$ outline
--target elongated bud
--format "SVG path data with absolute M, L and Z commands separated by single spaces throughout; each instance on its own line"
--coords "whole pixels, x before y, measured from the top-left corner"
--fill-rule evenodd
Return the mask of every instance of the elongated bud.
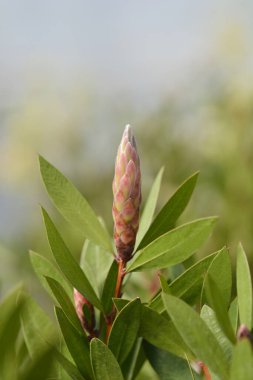
M 118 257 L 124 261 L 128 261 L 131 257 L 134 248 L 137 232 L 139 225 L 139 213 L 141 201 L 141 180 L 140 163 L 135 140 L 130 125 L 127 125 L 124 131 L 120 145 L 118 149 L 115 166 L 115 174 L 113 182 L 113 197 L 114 195 L 112 212 L 114 221 L 114 239 Z
M 83 328 L 87 331 L 92 335 L 93 335 L 95 324 L 94 308 L 92 304 L 76 289 L 74 289 L 74 300 L 76 312 L 79 319 Z

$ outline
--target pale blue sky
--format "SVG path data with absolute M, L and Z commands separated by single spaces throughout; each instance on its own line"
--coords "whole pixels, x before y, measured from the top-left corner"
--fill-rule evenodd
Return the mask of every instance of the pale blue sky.
M 82 1 L 52 0 L 37 1 L 31 0 L 0 0 L 0 66 L 1 70 L 0 79 L 3 83 L 9 82 L 9 86 L 3 86 L 13 92 L 26 84 L 37 71 L 41 70 L 61 81 L 72 80 L 79 76 L 85 76 L 94 85 L 119 89 L 126 88 L 132 92 L 143 90 L 143 94 L 152 89 L 158 92 L 164 88 L 169 90 L 169 81 L 164 81 L 165 76 L 173 81 L 187 74 L 191 67 L 199 64 L 213 53 L 219 35 L 230 23 L 239 22 L 244 26 L 247 34 L 252 34 L 253 4 L 252 0 L 214 0 L 210 1 L 190 0 L 169 1 L 133 0 Z

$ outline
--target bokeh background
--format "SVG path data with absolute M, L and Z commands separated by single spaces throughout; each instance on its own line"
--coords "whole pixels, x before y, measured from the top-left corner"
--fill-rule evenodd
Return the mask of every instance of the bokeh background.
M 76 256 L 80 253 L 82 243 L 71 228 L 61 219 L 48 200 L 40 178 L 37 155 L 41 153 L 71 179 L 85 195 L 98 214 L 102 216 L 112 232 L 111 205 L 112 201 L 111 186 L 115 154 L 125 124 L 132 124 L 138 145 L 142 166 L 144 201 L 155 176 L 161 166 L 165 164 L 165 173 L 159 201 L 160 207 L 183 180 L 197 170 L 201 172 L 197 188 L 190 205 L 180 221 L 187 221 L 201 216 L 220 215 L 220 220 L 209 243 L 203 250 L 203 254 L 218 249 L 227 244 L 233 257 L 236 245 L 241 240 L 253 265 L 253 0 L 191 0 L 165 1 L 137 0 L 122 1 L 50 0 L 39 1 L 25 0 L 0 1 L 0 282 L 0 295 L 4 294 L 10 287 L 22 280 L 38 298 L 46 297 L 34 276 L 28 259 L 28 249 L 47 255 L 49 251 L 38 205 L 43 204 L 52 214 Z

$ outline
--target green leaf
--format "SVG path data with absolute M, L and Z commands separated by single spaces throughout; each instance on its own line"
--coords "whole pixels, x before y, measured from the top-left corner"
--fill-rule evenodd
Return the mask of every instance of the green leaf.
M 66 220 L 79 229 L 85 237 L 96 244 L 103 246 L 107 250 L 111 251 L 112 247 L 111 246 L 110 238 L 87 201 L 68 179 L 58 170 L 41 156 L 39 158 L 41 174 L 48 193 L 56 207 Z
M 164 170 L 163 166 L 158 173 L 154 182 L 151 188 L 142 214 L 136 240 L 135 247 L 138 247 L 139 243 L 140 243 L 151 224 L 156 207 L 158 197 L 160 189 L 161 183 L 162 178 Z
M 59 267 L 65 276 L 73 286 L 75 288 L 82 294 L 96 307 L 102 311 L 102 306 L 97 296 L 87 278 L 65 244 L 62 238 L 53 223 L 46 211 L 42 207 L 43 216 L 48 238 L 51 249 L 55 259 Z
M 54 358 L 53 353 L 53 348 L 49 348 L 48 350 L 44 352 L 41 356 L 32 362 L 29 367 L 22 376 L 20 380 L 44 380 L 50 378 L 50 374 L 52 370 Z
M 57 332 L 56 327 L 45 313 L 31 298 L 28 297 L 22 310 L 21 321 L 23 333 L 28 351 L 33 360 L 41 359 L 41 355 L 58 342 L 58 336 Z M 84 380 L 75 366 L 56 349 L 54 351 L 54 355 L 56 359 L 61 365 L 65 372 L 70 376 L 72 380 Z M 54 362 L 53 371 L 56 366 Z
M 230 373 L 230 380 L 252 380 L 253 368 L 253 358 L 252 347 L 250 343 L 247 339 L 244 339 L 237 343 L 237 344 L 234 349 L 231 366 Z
M 167 294 L 172 294 L 171 291 L 171 290 L 168 283 L 167 282 L 167 281 L 163 275 L 159 275 L 159 279 L 162 292 L 165 292 Z
M 105 250 L 101 247 L 94 244 L 88 240 L 86 240 L 83 246 L 80 262 L 80 265 L 87 277 L 90 283 L 92 283 L 93 287 L 97 292 L 97 294 L 101 294 L 104 282 L 107 275 L 109 269 L 114 259 L 113 255 Z M 99 272 L 99 276 L 97 275 Z
M 238 325 L 238 303 L 237 296 L 232 302 L 229 309 L 229 316 L 233 329 L 234 332 L 237 333 Z
M 21 312 L 24 300 L 23 297 L 18 296 L 21 290 L 20 286 L 8 295 L 0 305 L 0 322 L 1 320 L 0 329 L 0 369 L 1 379 L 18 380 L 18 371 L 19 365 L 18 358 L 16 354 L 16 349 L 18 337 L 20 330 L 20 312 Z
M 186 352 L 191 356 L 188 348 L 179 334 L 172 321 L 164 316 L 149 308 L 145 306 L 142 306 L 142 314 L 140 326 L 139 331 L 139 336 L 143 337 L 147 341 L 160 349 L 173 353 L 173 354 L 184 358 Z
M 118 265 L 115 259 L 112 263 L 106 279 L 105 281 L 102 295 L 101 300 L 105 314 L 106 315 L 112 311 L 113 304 L 113 300 L 112 300 L 114 296 L 116 286 L 118 273 Z
M 136 340 L 140 324 L 141 312 L 141 304 L 139 299 L 135 299 L 127 304 L 119 313 L 114 320 L 108 341 L 108 346 L 111 350 L 120 364 L 125 360 L 132 348 Z
M 64 289 L 59 282 L 49 277 L 46 277 L 46 280 L 51 290 L 62 309 L 66 316 L 78 332 L 82 335 L 84 332 L 82 327 L 73 304 Z
M 55 307 L 55 310 L 58 321 L 65 341 L 70 353 L 78 368 L 81 373 L 84 377 L 88 379 L 92 379 L 92 372 L 89 354 L 89 344 L 87 339 L 84 335 L 80 335 L 73 326 L 65 315 L 63 311 L 59 307 Z
M 95 380 L 123 380 L 123 376 L 121 372 L 120 367 L 116 359 L 113 354 L 110 350 L 103 342 L 96 338 L 93 338 L 90 345 L 90 350 L 92 366 L 95 378 Z
M 226 358 L 224 353 L 217 340 L 201 318 L 191 307 L 181 300 L 173 296 L 164 294 L 162 296 L 167 312 L 181 335 L 185 342 L 195 355 L 197 359 L 202 361 L 216 374 L 221 377 L 222 380 L 228 380 L 228 367 Z
M 231 358 L 233 346 L 229 339 L 226 336 L 222 330 L 219 323 L 218 324 L 217 318 L 214 311 L 208 306 L 204 305 L 201 310 L 201 317 L 205 322 L 208 327 L 216 338 L 224 352 L 225 355 L 227 359 L 228 360 L 232 359 Z
M 123 308 L 124 307 L 131 301 L 129 300 L 128 300 L 120 298 L 113 298 L 113 302 L 118 312 L 120 312 Z
M 136 378 L 146 360 L 146 358 L 142 345 L 143 339 L 138 337 L 132 349 L 127 358 L 122 365 L 121 368 L 123 375 L 126 380 L 132 380 Z
M 197 377 L 199 379 L 200 378 L 199 375 L 195 374 L 194 376 L 193 368 L 192 370 L 191 364 L 188 357 L 187 356 L 186 354 L 185 357 L 187 361 L 188 367 L 191 375 L 191 379 L 194 380 L 196 380 Z
M 179 227 L 159 237 L 135 255 L 127 269 L 128 272 L 148 269 L 163 268 L 182 262 L 188 258 L 198 249 L 199 249 L 208 237 L 212 230 L 217 219 L 218 218 L 212 217 L 197 220 Z
M 230 375 L 230 380 L 252 380 L 253 370 L 253 359 L 252 348 L 249 341 L 247 339 L 243 339 L 243 340 L 238 342 L 234 349 L 231 366 Z
M 19 331 L 20 333 L 16 342 L 16 346 L 14 350 L 13 350 L 10 346 L 10 344 L 8 344 L 8 347 L 12 349 L 12 351 L 14 351 L 14 356 L 15 354 L 16 359 L 12 360 L 13 366 L 15 366 L 15 360 L 17 364 L 17 368 L 21 369 L 26 367 L 26 364 L 29 359 L 29 355 L 22 332 L 21 328 Z M 19 316 L 19 322 L 21 322 L 20 315 Z M 8 359 L 8 366 L 10 362 Z M 15 376 L 13 376 L 13 379 L 15 379 Z
M 54 354 L 57 360 L 61 365 L 65 372 L 66 373 L 69 375 L 72 380 L 85 380 L 73 363 L 69 361 L 66 357 L 59 352 L 60 351 L 55 350 Z
M 192 380 L 192 376 L 188 364 L 187 360 L 183 359 L 168 352 L 161 350 L 154 346 L 144 341 L 144 347 L 145 353 L 149 361 L 154 369 L 158 375 L 160 380 Z M 200 376 L 196 375 L 195 379 L 200 379 Z
M 151 242 L 171 229 L 175 227 L 175 223 L 186 207 L 191 197 L 193 191 L 196 184 L 197 178 L 199 173 L 195 173 L 190 177 L 182 184 L 168 201 L 159 213 L 153 222 L 140 243 L 137 249 L 137 251 L 143 248 Z
M 20 284 L 19 285 L 10 291 L 1 302 L 0 305 L 0 334 L 2 334 L 5 330 L 5 324 L 8 323 L 9 319 L 12 314 L 16 312 L 17 307 L 24 301 L 24 296 L 22 292 L 23 290 L 23 286 L 24 285 Z
M 238 304 L 239 310 L 240 324 L 245 324 L 250 330 L 252 327 L 252 285 L 250 271 L 246 255 L 243 249 L 242 245 L 239 245 L 237 253 L 237 269 L 236 267 L 237 286 Z
M 42 353 L 47 351 L 50 346 L 54 346 L 58 341 L 58 336 L 56 328 L 51 320 L 32 298 L 27 298 L 25 302 L 24 306 L 22 310 L 21 320 L 24 338 L 29 352 L 30 356 L 35 359 L 40 357 Z
M 31 297 L 27 297 L 22 309 L 21 318 L 21 324 L 24 338 L 30 357 L 34 360 L 39 360 L 43 354 L 49 350 L 50 348 L 55 347 L 59 344 L 59 340 L 58 333 L 56 327 L 47 315 Z M 51 377 L 58 377 L 59 372 L 59 368 L 58 363 L 54 362 L 51 374 Z
M 219 251 L 214 253 L 213 253 L 203 259 L 199 261 L 189 268 L 168 285 L 170 290 L 168 294 L 170 293 L 184 300 L 188 303 L 192 303 L 197 298 L 202 287 L 203 279 L 204 275 L 208 269 L 212 261 Z M 161 291 L 150 303 L 149 307 L 161 313 L 165 310 L 163 302 L 161 298 Z M 165 293 L 167 293 L 165 290 L 164 288 Z
M 219 288 L 216 283 L 210 275 L 208 275 L 207 280 L 207 288 L 206 286 L 207 293 L 207 297 L 212 308 L 215 312 L 218 321 L 222 329 L 228 338 L 232 343 L 236 343 L 236 339 L 235 334 L 232 328 L 228 314 L 228 312 L 221 301 L 222 297 L 222 293 L 221 293 Z
M 38 278 L 42 285 L 49 294 L 51 297 L 52 295 L 55 300 L 55 297 L 52 291 L 45 278 L 46 277 L 50 277 L 52 278 L 61 284 L 68 295 L 70 298 L 73 294 L 73 290 L 72 288 L 59 271 L 55 266 L 53 263 L 52 263 L 47 259 L 39 254 L 32 251 L 29 251 L 31 263 Z
M 225 246 L 216 256 L 213 260 L 209 267 L 204 279 L 203 283 L 202 298 L 202 303 L 208 303 L 206 297 L 207 288 L 207 284 L 208 278 L 212 278 L 215 283 L 217 288 L 217 292 L 219 293 L 219 302 L 224 310 L 227 310 L 229 306 L 231 297 L 232 280 L 232 276 L 231 263 L 229 254 L 228 250 Z

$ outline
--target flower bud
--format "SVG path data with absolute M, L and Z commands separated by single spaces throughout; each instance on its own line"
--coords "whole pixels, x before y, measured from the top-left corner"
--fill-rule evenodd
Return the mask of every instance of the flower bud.
M 251 343 L 252 345 L 253 343 L 253 336 L 251 332 L 246 325 L 242 324 L 239 328 L 237 332 L 237 339 L 238 341 L 244 339 L 244 338 L 248 339 Z
M 140 163 L 135 140 L 130 125 L 127 125 L 124 131 L 120 145 L 118 149 L 115 166 L 115 174 L 113 182 L 113 206 L 112 211 L 114 222 L 114 239 L 118 257 L 124 261 L 128 261 L 131 257 L 134 248 L 137 232 L 139 225 L 139 213 L 141 201 L 141 180 Z
M 95 325 L 94 308 L 92 304 L 76 289 L 74 289 L 74 302 L 77 315 L 81 323 L 82 327 L 90 333 L 94 330 Z

